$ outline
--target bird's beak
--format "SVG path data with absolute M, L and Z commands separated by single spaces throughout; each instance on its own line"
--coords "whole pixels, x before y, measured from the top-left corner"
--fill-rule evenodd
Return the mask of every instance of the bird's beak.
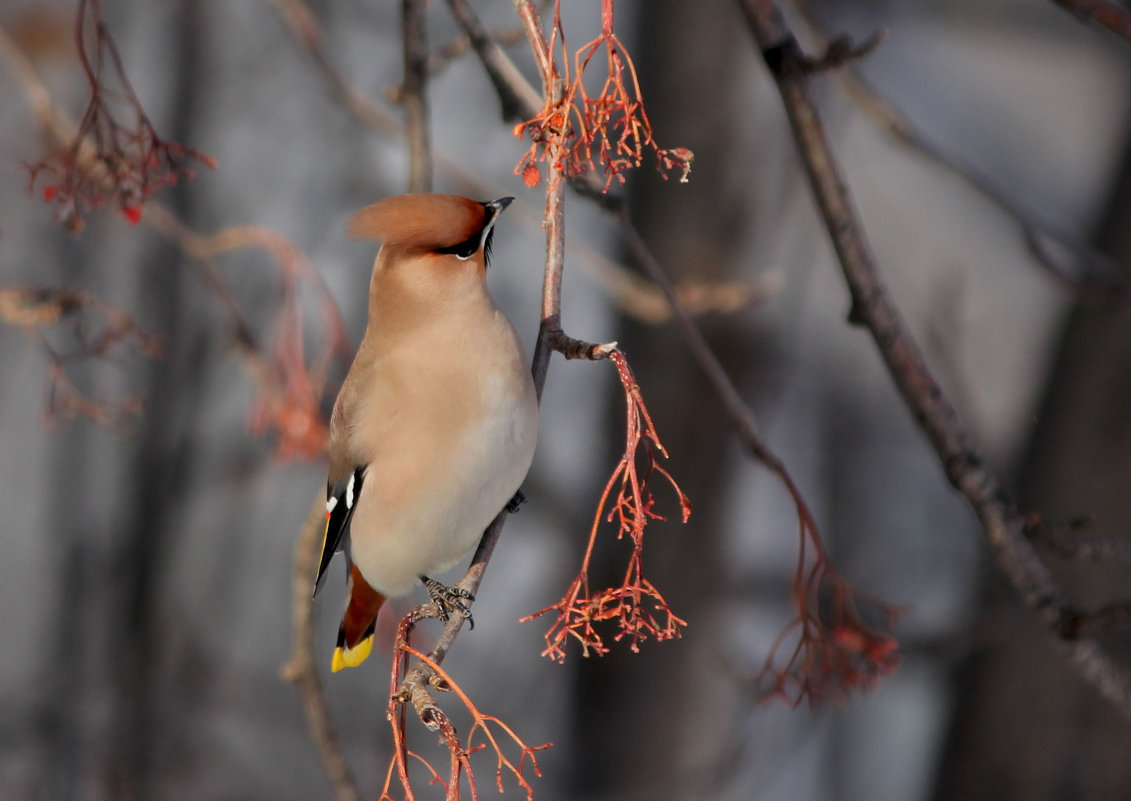
M 498 220 L 502 212 L 514 201 L 514 197 L 509 196 L 485 203 L 483 205 L 487 212 L 487 218 L 483 229 L 480 236 L 480 247 L 485 249 L 485 266 L 488 260 L 493 227 Z
M 497 218 L 514 200 L 514 197 L 508 196 L 484 204 L 486 208 L 491 209 L 493 218 Z

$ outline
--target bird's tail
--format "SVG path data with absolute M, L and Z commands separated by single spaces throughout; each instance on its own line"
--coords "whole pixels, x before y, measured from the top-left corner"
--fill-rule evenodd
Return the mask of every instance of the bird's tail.
M 370 655 L 377 617 L 386 597 L 372 588 L 365 580 L 357 567 L 353 565 L 350 572 L 349 583 L 348 604 L 340 626 L 332 661 L 332 671 L 336 672 L 346 667 L 354 667 L 359 665 Z

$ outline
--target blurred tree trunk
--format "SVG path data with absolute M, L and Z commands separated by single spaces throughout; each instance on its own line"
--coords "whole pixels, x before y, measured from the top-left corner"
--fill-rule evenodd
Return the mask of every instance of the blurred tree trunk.
M 166 600 L 161 588 L 168 571 L 167 558 L 192 469 L 193 433 L 199 414 L 200 389 L 203 384 L 202 316 L 188 308 L 194 296 L 186 290 L 186 272 L 177 262 L 184 258 L 172 245 L 160 241 L 142 259 L 136 305 L 163 342 L 164 354 L 150 362 L 145 392 L 146 407 L 120 500 L 123 524 L 117 536 L 113 569 L 116 607 L 111 610 L 109 663 L 111 672 L 112 744 L 109 755 L 110 796 L 117 801 L 142 801 L 160 794 L 157 768 L 162 754 L 177 750 L 175 743 L 187 739 L 186 726 L 161 717 L 170 699 L 160 689 L 168 673 L 161 648 L 172 640 L 160 630 Z M 172 111 L 167 139 L 180 142 L 194 141 L 192 116 L 199 105 L 202 4 L 193 0 L 179 4 L 178 24 L 167 30 L 175 80 L 169 106 Z M 171 191 L 170 204 L 181 219 L 192 219 L 189 185 L 182 181 Z
M 43 685 L 40 702 L 43 710 L 39 724 L 42 728 L 41 785 L 46 799 L 87 799 L 80 780 L 88 756 L 82 735 L 82 724 L 89 695 L 90 613 L 97 568 L 90 558 L 98 534 L 86 519 L 91 500 L 86 480 L 89 473 L 91 430 L 86 424 L 72 424 L 54 435 L 50 491 L 42 495 L 48 506 L 48 532 L 53 548 L 49 558 L 57 566 L 46 594 L 51 600 L 45 664 L 42 668 Z M 59 247 L 61 262 L 79 263 L 74 240 L 64 240 Z
M 677 613 L 690 622 L 681 641 L 644 644 L 641 654 L 633 654 L 622 641 L 604 658 L 578 661 L 573 745 L 577 794 L 614 798 L 699 797 L 703 772 L 723 749 L 711 736 L 726 737 L 718 701 L 718 647 L 711 616 L 728 590 L 720 553 L 728 455 L 735 454 L 722 408 L 693 361 L 675 325 L 646 326 L 624 315 L 618 338 L 632 365 L 661 438 L 671 457 L 668 466 L 694 504 L 690 525 L 680 526 L 674 497 L 657 481 L 659 511 L 670 519 L 648 526 L 644 571 Z M 749 46 L 732 2 L 709 0 L 696 4 L 692 14 L 685 2 L 654 0 L 641 12 L 639 42 L 633 47 L 648 112 L 662 147 L 685 146 L 700 154 L 690 184 L 663 182 L 648 163 L 633 176 L 632 212 L 635 223 L 673 279 L 731 280 L 750 261 L 736 250 L 742 238 L 736 235 L 748 213 L 744 198 L 726 196 L 727 176 L 750 161 L 736 156 L 735 119 L 750 110 L 736 108 L 734 84 L 751 78 L 734 67 L 736 55 Z M 740 313 L 729 317 L 701 319 L 709 339 L 740 386 L 757 361 Z M 611 467 L 623 448 L 623 396 L 615 383 L 606 463 Z M 627 553 L 623 542 L 613 542 L 601 551 L 604 586 L 619 586 Z
M 959 674 L 958 701 L 947 751 L 940 770 L 937 801 L 970 801 L 1008 799 L 1085 801 L 1128 797 L 1131 780 L 1131 722 L 1121 717 L 1075 674 L 1061 650 L 995 575 L 986 594 L 973 652 Z M 1131 532 L 1131 341 L 1131 306 L 1125 298 L 1111 304 L 1080 302 L 1068 321 L 1022 476 L 1022 503 L 1052 526 L 1086 514 L 1092 522 L 1085 534 L 1121 539 Z M 1131 598 L 1126 563 L 1110 565 L 1053 563 L 1073 602 L 1085 608 Z M 1129 148 L 1097 240 L 1098 246 L 1125 269 L 1131 264 L 1131 232 L 1127 211 L 1131 206 L 1131 152 Z M 1127 656 L 1128 648 L 1112 645 L 1113 654 Z

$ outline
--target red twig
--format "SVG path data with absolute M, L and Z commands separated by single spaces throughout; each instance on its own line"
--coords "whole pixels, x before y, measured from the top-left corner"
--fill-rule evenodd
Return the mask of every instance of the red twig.
M 685 621 L 675 615 L 659 591 L 644 575 L 643 554 L 645 528 L 650 519 L 665 519 L 654 510 L 655 499 L 648 481 L 657 472 L 677 494 L 684 523 L 690 514 L 690 502 L 668 471 L 656 462 L 655 454 L 667 457 L 628 363 L 620 349 L 611 349 L 606 356 L 615 363 L 625 394 L 626 410 L 625 448 L 600 497 L 579 572 L 560 601 L 521 619 L 527 622 L 553 611 L 558 615 L 545 636 L 546 648 L 542 654 L 563 662 L 567 640 L 572 638 L 581 645 L 583 655 L 608 653 L 609 648 L 593 624 L 613 620 L 618 628 L 614 642 L 627 637 L 634 652 L 639 651 L 639 644 L 650 636 L 662 640 L 679 637 Z M 589 567 L 602 520 L 617 523 L 617 539 L 628 537 L 632 547 L 621 585 L 592 592 L 589 585 Z
M 408 644 L 409 635 L 416 623 L 432 614 L 430 605 L 414 609 L 398 626 L 390 678 L 390 696 L 387 713 L 393 733 L 394 750 L 380 799 L 392 799 L 392 780 L 395 772 L 406 801 L 414 798 L 409 768 L 409 757 L 420 762 L 431 775 L 431 782 L 443 784 L 447 800 L 455 801 L 461 797 L 461 776 L 466 775 L 472 801 L 478 800 L 478 789 L 470 756 L 488 747 L 496 756 L 496 785 L 500 793 L 505 791 L 504 776 L 509 775 L 526 794 L 528 801 L 533 798 L 533 788 L 524 774 L 528 762 L 535 775 L 541 776 L 536 753 L 550 747 L 550 743 L 537 746 L 527 745 L 510 727 L 497 717 L 483 713 L 437 660 Z M 406 744 L 406 708 L 411 703 L 424 726 L 439 733 L 449 752 L 449 773 L 446 782 L 426 758 L 409 750 Z M 461 740 L 452 720 L 436 702 L 431 691 L 432 687 L 455 694 L 471 717 L 472 722 L 466 740 Z M 506 744 L 496 730 L 520 750 L 517 762 L 506 755 Z M 409 673 L 407 668 L 410 656 L 418 661 L 418 667 Z M 421 668 L 427 675 L 427 679 L 412 678 L 414 674 L 419 677 Z M 478 734 L 485 741 L 480 744 L 474 743 Z
M 545 91 L 545 104 L 537 114 L 514 128 L 515 136 L 528 136 L 532 144 L 515 169 L 529 187 L 535 187 L 542 178 L 538 162 L 551 162 L 563 176 L 570 177 L 597 170 L 603 172 L 606 193 L 613 181 L 624 182 L 624 172 L 642 165 L 647 151 L 654 155 L 661 176 L 678 169 L 681 181 L 687 181 L 694 155 L 688 148 L 663 149 L 657 145 L 644 105 L 634 62 L 613 30 L 613 0 L 602 0 L 602 34 L 575 51 L 571 62 L 566 46 L 560 11 L 560 0 L 556 0 L 548 42 L 529 2 L 516 2 L 531 35 Z M 589 93 L 583 80 L 595 55 L 603 49 L 606 54 L 604 83 L 596 94 Z M 561 72 L 553 58 L 556 45 L 563 51 Z
M 838 701 L 855 689 L 870 689 L 878 679 L 893 672 L 899 661 L 898 644 L 886 631 L 894 623 L 899 611 L 875 597 L 865 596 L 878 611 L 882 619 L 882 628 L 869 625 L 858 611 L 855 591 L 834 569 L 823 546 L 814 516 L 784 465 L 778 474 L 794 502 L 799 524 L 799 547 L 792 588 L 795 618 L 778 636 L 754 682 L 764 698 L 781 698 L 793 704 L 806 700 L 817 703 L 829 697 Z M 793 636 L 793 646 L 787 658 L 779 659 L 780 652 Z

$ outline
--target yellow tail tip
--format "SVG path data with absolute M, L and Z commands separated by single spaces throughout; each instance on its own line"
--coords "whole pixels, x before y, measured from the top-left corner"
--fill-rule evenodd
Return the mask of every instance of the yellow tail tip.
M 365 638 L 352 648 L 341 646 L 336 647 L 332 659 L 331 670 L 335 673 L 347 667 L 357 667 L 366 660 L 370 654 L 374 637 L 371 635 Z

